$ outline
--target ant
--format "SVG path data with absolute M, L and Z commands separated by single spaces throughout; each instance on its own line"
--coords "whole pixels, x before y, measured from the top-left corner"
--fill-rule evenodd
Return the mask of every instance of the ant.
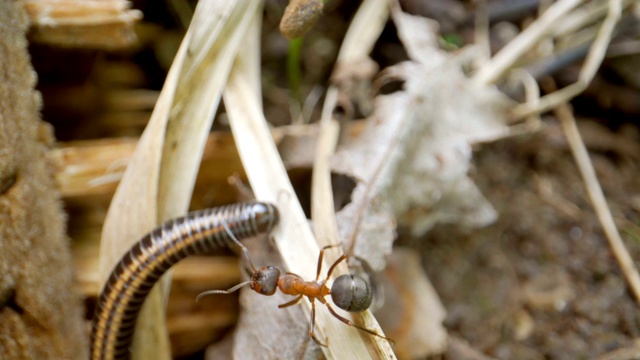
M 359 330 L 384 339 L 393 344 L 393 340 L 364 327 L 358 325 L 335 312 L 333 308 L 325 299 L 326 295 L 331 295 L 332 300 L 339 308 L 351 312 L 361 312 L 367 310 L 372 303 L 373 293 L 368 283 L 362 278 L 352 275 L 342 275 L 337 278 L 330 289 L 326 284 L 337 265 L 348 257 L 344 253 L 331 265 L 324 280 L 319 281 L 325 250 L 340 246 L 340 244 L 328 245 L 323 247 L 319 254 L 316 277 L 315 281 L 306 281 L 298 275 L 288 272 L 281 276 L 281 272 L 277 267 L 270 265 L 256 269 L 252 262 L 247 248 L 236 239 L 228 228 L 223 224 L 227 232 L 236 244 L 241 248 L 253 271 L 251 280 L 240 283 L 227 290 L 209 290 L 198 295 L 195 301 L 199 301 L 202 297 L 213 294 L 231 294 L 247 284 L 254 291 L 262 295 L 269 296 L 274 295 L 278 288 L 284 294 L 298 296 L 293 300 L 278 306 L 278 308 L 284 308 L 297 304 L 305 295 L 309 300 L 312 306 L 310 323 L 311 327 L 309 334 L 317 345 L 328 347 L 314 335 L 315 319 L 315 299 L 324 304 L 332 315 L 342 322 Z

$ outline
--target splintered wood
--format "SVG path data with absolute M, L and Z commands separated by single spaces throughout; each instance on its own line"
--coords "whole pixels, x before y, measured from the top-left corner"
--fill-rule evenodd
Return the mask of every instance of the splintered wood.
M 23 0 L 22 2 L 30 18 L 33 29 L 31 36 L 32 41 L 58 46 L 106 49 L 118 49 L 132 46 L 137 40 L 133 27 L 135 23 L 142 18 L 142 13 L 138 10 L 131 9 L 131 2 L 124 0 Z

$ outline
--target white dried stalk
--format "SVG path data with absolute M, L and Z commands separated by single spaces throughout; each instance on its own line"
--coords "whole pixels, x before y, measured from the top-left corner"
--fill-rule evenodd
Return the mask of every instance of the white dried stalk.
M 330 160 L 335 151 L 339 131 L 337 122 L 332 119 L 332 114 L 337 102 L 338 89 L 332 85 L 328 90 L 325 99 L 320 125 L 320 130 L 314 163 L 311 194 L 312 198 L 312 218 L 316 231 L 317 241 L 320 246 L 338 243 L 345 239 L 340 239 L 334 206 L 331 179 L 331 171 Z M 390 6 L 388 0 L 365 0 L 361 5 L 352 22 L 343 41 L 336 64 L 336 68 L 346 64 L 359 62 L 367 58 L 384 27 L 388 18 Z M 369 336 L 371 356 L 375 358 L 395 359 L 395 355 L 388 342 L 378 337 Z M 379 333 L 383 333 L 377 322 L 369 310 L 351 317 L 357 317 L 358 322 Z M 347 265 L 343 263 L 336 270 L 334 276 L 348 273 Z
M 255 75 L 255 69 L 249 69 L 245 62 L 256 63 L 249 58 L 258 56 L 258 49 L 251 50 L 246 46 L 246 52 L 239 58 L 234 67 L 224 94 L 224 99 L 236 143 L 253 190 L 258 199 L 276 203 L 280 211 L 282 221 L 273 233 L 276 244 L 287 270 L 300 274 L 304 278 L 315 278 L 315 266 L 319 250 L 303 211 L 296 197 L 269 131 L 262 109 L 260 99 L 257 95 L 260 89 L 259 80 Z M 316 314 L 316 333 L 319 338 L 330 338 L 329 347 L 322 348 L 327 358 L 360 358 L 369 352 L 367 344 L 356 330 L 350 328 L 339 322 L 318 304 Z M 310 304 L 304 300 L 303 307 L 310 314 Z
M 599 30 L 597 36 L 590 49 L 579 75 L 578 81 L 559 90 L 545 96 L 541 98 L 538 107 L 534 108 L 527 107 L 527 104 L 522 104 L 513 109 L 513 115 L 518 118 L 528 116 L 534 113 L 540 113 L 551 109 L 569 100 L 584 91 L 594 77 L 602 62 L 606 53 L 607 48 L 611 40 L 616 25 L 621 17 L 622 7 L 621 0 L 609 0 L 609 4 L 607 16 Z
M 145 233 L 152 229 L 159 221 L 186 212 L 204 144 L 217 103 L 221 90 L 248 23 L 239 21 L 247 7 L 255 9 L 259 6 L 253 1 L 241 1 L 225 7 L 212 0 L 200 2 L 191 26 L 184 39 L 168 75 L 153 113 L 113 199 L 104 224 L 101 251 L 100 275 L 104 281 L 111 269 L 126 250 Z M 132 353 L 133 358 L 169 359 L 170 352 L 164 321 L 164 306 L 165 280 L 150 293 L 138 318 Z M 168 149 L 175 147 L 174 151 L 165 149 L 165 135 L 169 140 L 166 145 Z
M 552 27 L 556 25 L 562 17 L 566 16 L 567 13 L 580 4 L 583 0 L 560 0 L 551 6 L 533 23 L 496 54 L 490 61 L 475 74 L 474 81 L 480 84 L 489 84 L 493 83 L 506 73 L 509 68 L 538 42 L 551 32 Z
M 618 230 L 597 177 L 586 147 L 579 133 L 574 116 L 569 106 L 565 104 L 558 107 L 556 114 L 559 119 L 577 165 L 586 187 L 589 197 L 604 231 L 613 253 L 616 258 L 635 297 L 636 301 L 640 302 L 640 276 L 633 259 L 626 248 Z

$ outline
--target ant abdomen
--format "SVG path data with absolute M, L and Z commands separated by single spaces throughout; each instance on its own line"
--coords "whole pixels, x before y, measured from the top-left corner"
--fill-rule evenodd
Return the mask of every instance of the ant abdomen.
M 334 282 L 331 289 L 331 296 L 334 303 L 342 309 L 351 312 L 361 312 L 367 310 L 371 305 L 373 297 L 373 293 L 369 284 L 362 278 L 352 275 L 340 275 Z

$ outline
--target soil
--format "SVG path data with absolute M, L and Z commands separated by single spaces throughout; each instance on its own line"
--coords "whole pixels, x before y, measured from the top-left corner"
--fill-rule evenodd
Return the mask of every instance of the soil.
M 499 220 L 488 228 L 466 231 L 450 226 L 438 226 L 421 240 L 404 241 L 421 249 L 425 268 L 448 311 L 446 326 L 451 334 L 466 340 L 474 348 L 498 359 L 591 359 L 616 349 L 632 346 L 640 331 L 640 315 L 637 304 L 611 251 L 587 196 L 585 187 L 571 154 L 559 133 L 559 126 L 551 119 L 546 130 L 481 146 L 475 157 L 475 181 L 500 214 Z M 616 222 L 634 259 L 640 256 L 637 197 L 639 187 L 637 162 L 632 158 L 638 155 L 615 153 L 604 149 L 590 154 Z M 460 358 L 451 353 L 447 358 Z M 616 134 L 624 141 L 624 135 Z

